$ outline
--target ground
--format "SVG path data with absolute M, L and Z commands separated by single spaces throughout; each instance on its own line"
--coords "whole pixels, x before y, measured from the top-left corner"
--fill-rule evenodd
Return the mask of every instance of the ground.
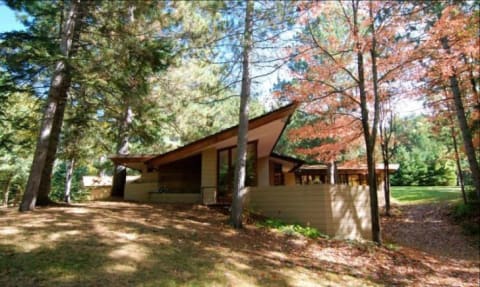
M 478 261 L 479 255 L 478 242 L 474 242 L 474 238 L 464 235 L 461 226 L 453 224 L 451 214 L 452 206 L 448 203 L 425 203 L 427 204 L 404 205 L 395 206 L 391 217 L 383 216 L 382 221 L 384 240 L 394 242 L 399 245 L 413 248 L 437 255 L 455 259 L 462 259 Z
M 393 286 L 478 286 L 479 271 L 478 261 L 454 259 L 430 254 L 407 247 L 377 247 L 371 244 L 289 236 L 248 223 L 243 231 L 235 231 L 227 225 L 228 214 L 202 206 L 183 206 L 140 204 L 121 202 L 93 202 L 69 207 L 63 206 L 42 208 L 30 213 L 19 213 L 14 209 L 0 209 L 0 286 Z

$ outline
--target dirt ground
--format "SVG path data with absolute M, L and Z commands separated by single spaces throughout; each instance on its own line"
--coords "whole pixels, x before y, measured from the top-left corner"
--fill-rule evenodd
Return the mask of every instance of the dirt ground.
M 461 226 L 454 223 L 450 215 L 451 207 L 446 203 L 438 203 L 434 204 L 422 204 L 400 205 L 394 206 L 391 218 L 383 215 L 382 219 L 383 235 L 385 240 L 396 244 L 436 255 L 454 259 L 479 261 L 479 242 L 476 242 L 474 238 L 464 235 Z
M 94 202 L 70 206 L 41 208 L 31 213 L 19 213 L 14 209 L 0 209 L 0 286 L 303 286 L 479 286 L 479 261 L 434 255 L 409 247 L 378 247 L 373 244 L 289 236 L 248 223 L 245 229 L 238 231 L 231 229 L 227 222 L 229 215 L 203 206 L 185 206 L 140 204 L 121 202 Z M 433 233 L 424 236 L 438 236 Z

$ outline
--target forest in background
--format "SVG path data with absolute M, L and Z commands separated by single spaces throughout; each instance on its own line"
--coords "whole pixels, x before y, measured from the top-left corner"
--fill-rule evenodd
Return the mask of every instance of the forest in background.
M 464 175 L 466 183 L 474 185 L 478 176 L 480 89 L 478 38 L 479 1 L 420 1 L 410 2 L 366 1 L 284 2 L 258 1 L 252 4 L 250 18 L 244 16 L 250 2 L 214 1 L 142 1 L 98 2 L 70 1 L 4 1 L 16 13 L 26 30 L 1 33 L 0 40 L 1 93 L 0 168 L 3 194 L 12 200 L 26 189 L 34 169 L 32 162 L 40 146 L 46 119 L 50 119 L 51 140 L 44 142 L 46 168 L 37 170 L 40 190 L 52 200 L 62 200 L 68 178 L 72 179 L 71 199 L 82 199 L 80 179 L 83 174 L 114 174 L 114 168 L 106 157 L 113 154 L 162 153 L 239 123 L 240 95 L 248 89 L 249 118 L 293 101 L 301 104 L 277 148 L 277 152 L 315 162 L 381 162 L 400 163 L 400 169 L 391 179 L 393 185 L 451 185 L 457 183 L 459 174 Z M 424 112 L 408 117 L 399 117 L 401 99 L 423 102 Z M 63 84 L 53 88 L 58 77 L 64 78 Z M 250 71 L 247 80 L 251 86 L 245 87 L 245 71 Z M 53 102 L 58 108 L 48 115 Z M 276 82 L 268 88 L 264 82 Z

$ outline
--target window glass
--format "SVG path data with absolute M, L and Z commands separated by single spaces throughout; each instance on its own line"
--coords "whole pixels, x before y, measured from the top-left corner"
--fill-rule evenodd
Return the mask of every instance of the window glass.
M 233 192 L 234 173 L 237 154 L 237 150 L 236 146 L 231 148 L 223 149 L 218 152 L 218 169 L 217 173 L 218 179 L 218 191 L 219 195 L 227 195 Z M 257 186 L 257 149 L 256 142 L 252 142 L 247 144 L 247 154 L 246 171 L 245 186 Z

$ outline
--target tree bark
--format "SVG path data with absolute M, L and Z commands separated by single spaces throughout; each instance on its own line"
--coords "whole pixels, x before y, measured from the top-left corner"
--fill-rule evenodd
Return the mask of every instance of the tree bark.
M 448 119 L 450 123 L 450 131 L 452 139 L 453 149 L 454 147 L 454 153 L 457 170 L 457 182 L 458 184 L 461 188 L 462 196 L 465 204 L 467 204 L 467 199 L 465 191 L 464 180 L 463 174 L 461 166 L 457 140 L 456 136 L 454 120 L 453 121 L 452 111 L 451 107 L 449 103 L 447 90 L 445 86 L 444 88 L 444 92 L 446 100 L 448 113 Z
M 469 164 L 476 193 L 479 200 L 480 198 L 480 170 L 476 155 L 470 130 L 467 121 L 463 104 L 461 97 L 458 81 L 455 76 L 450 76 L 450 83 L 453 95 L 455 109 L 461 133 L 462 133 L 464 145 L 465 150 Z
M 462 134 L 465 151 L 469 165 L 472 176 L 474 186 L 476 194 L 478 199 L 480 199 L 480 168 L 476 156 L 475 148 L 474 147 L 470 128 L 469 128 L 462 99 L 461 92 L 459 85 L 458 80 L 455 74 L 454 74 L 449 77 L 450 87 L 452 91 L 454 103 L 455 111 L 457 118 L 460 130 Z M 445 37 L 441 39 L 442 47 L 450 54 L 450 46 L 448 42 L 448 38 Z
M 117 154 L 122 155 L 128 155 L 129 137 L 129 131 L 131 124 L 133 121 L 133 114 L 131 106 L 127 98 L 125 102 L 126 106 L 124 114 L 120 125 L 118 141 L 117 148 Z M 127 171 L 125 166 L 119 165 L 115 165 L 114 170 L 112 182 L 111 196 L 116 197 L 122 197 L 123 199 L 126 182 Z M 134 4 L 129 7 L 129 20 L 130 24 L 134 24 L 135 20 L 134 14 L 135 8 Z
M 246 4 L 245 24 L 244 33 L 242 75 L 241 96 L 239 119 L 239 125 L 237 145 L 237 159 L 235 168 L 234 183 L 234 190 L 231 213 L 231 223 L 234 228 L 242 228 L 243 201 L 245 196 L 246 160 L 247 155 L 248 131 L 248 115 L 249 113 L 248 104 L 250 96 L 251 83 L 250 72 L 250 56 L 252 48 L 253 20 L 253 8 L 254 4 L 252 0 L 248 0 Z
M 389 216 L 390 216 L 390 208 L 391 210 L 390 203 L 390 186 L 389 167 L 389 160 L 390 159 L 386 158 L 384 160 L 384 191 L 385 203 L 385 207 L 386 215 Z
M 4 207 L 8 207 L 9 193 L 11 183 L 13 178 L 13 174 L 11 175 L 9 175 L 6 182 L 3 193 L 3 205 Z
M 377 179 L 376 175 L 374 154 L 375 150 L 375 144 L 379 114 L 379 109 L 378 80 L 376 62 L 376 54 L 375 46 L 376 42 L 373 21 L 371 25 L 372 31 L 372 45 L 370 52 L 372 59 L 372 72 L 374 92 L 374 115 L 372 127 L 370 131 L 369 114 L 365 84 L 364 66 L 363 53 L 359 42 L 357 42 L 357 64 L 360 96 L 361 116 L 361 120 L 366 147 L 368 174 L 368 179 L 370 199 L 370 203 L 372 227 L 372 240 L 378 244 L 381 244 L 381 239 L 379 213 L 377 187 Z M 354 32 L 358 40 L 358 19 L 357 15 L 359 2 L 354 0 L 353 3 Z M 370 4 L 370 15 L 372 18 L 372 12 L 371 1 Z
M 464 182 L 463 173 L 461 167 L 460 159 L 458 150 L 458 146 L 454 127 L 452 122 L 451 129 L 451 133 L 453 148 L 454 148 L 455 158 L 457 168 L 458 182 L 459 186 L 460 184 L 463 200 L 466 205 L 467 203 L 467 199 L 464 186 Z
M 38 195 L 42 193 L 42 201 L 46 193 L 48 198 L 48 190 L 39 192 L 44 180 L 44 187 L 49 180 L 48 178 L 51 174 L 51 169 L 54 160 L 61 128 L 61 123 L 65 109 L 65 104 L 67 97 L 67 92 L 71 83 L 70 67 L 67 59 L 69 58 L 72 50 L 74 39 L 78 39 L 78 26 L 80 19 L 79 14 L 80 4 L 80 0 L 71 1 L 71 7 L 63 25 L 63 31 L 60 46 L 61 52 L 64 57 L 57 62 L 55 68 L 52 78 L 46 106 L 43 117 L 29 177 L 26 189 L 20 207 L 20 211 L 26 211 L 33 210 L 36 204 Z
M 71 187 L 73 176 L 74 167 L 75 163 L 75 159 L 73 157 L 72 159 L 68 161 L 66 172 L 65 181 L 64 201 L 64 202 L 69 203 L 71 202 Z
M 381 146 L 382 156 L 384 167 L 383 179 L 384 185 L 385 209 L 386 215 L 390 217 L 390 208 L 391 210 L 390 201 L 390 187 L 389 164 L 391 157 L 390 146 L 393 130 L 394 132 L 394 116 L 392 112 L 387 115 L 386 111 L 382 110 L 382 119 L 379 123 L 380 138 Z M 387 127 L 385 121 L 389 120 L 388 121 L 388 125 Z M 383 106 L 385 108 L 385 101 Z M 388 103 L 390 103 L 388 98 Z
M 57 149 L 63 121 L 65 111 L 66 107 L 67 99 L 66 97 L 59 100 L 57 108 L 55 112 L 54 117 L 52 128 L 52 136 L 49 143 L 46 157 L 45 166 L 42 172 L 36 204 L 36 206 L 44 206 L 52 203 L 51 198 L 50 200 L 49 195 L 51 188 L 51 181 L 54 164 L 55 162 Z
M 131 124 L 133 120 L 133 115 L 131 107 L 127 102 L 127 106 L 125 110 L 124 115 L 121 122 L 117 147 L 117 154 L 122 155 L 127 155 L 129 146 L 129 129 Z M 127 174 L 126 167 L 121 165 L 115 165 L 114 170 L 112 185 L 111 196 L 118 197 L 123 197 L 126 183 L 126 176 Z

